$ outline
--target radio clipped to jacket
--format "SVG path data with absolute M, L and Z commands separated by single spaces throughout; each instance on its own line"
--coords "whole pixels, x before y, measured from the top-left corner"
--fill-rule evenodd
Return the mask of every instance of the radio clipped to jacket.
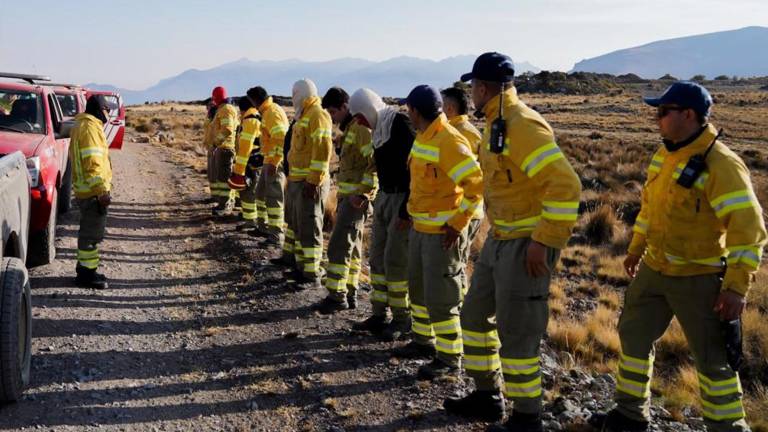
M 712 148 L 723 132 L 721 128 L 711 143 L 703 154 L 696 154 L 691 157 L 682 171 L 677 181 L 679 185 L 687 189 L 691 189 L 701 175 L 707 168 L 706 159 Z
M 505 147 L 506 133 L 506 121 L 503 117 L 504 95 L 505 87 L 504 83 L 502 83 L 500 95 L 499 108 L 499 115 L 497 119 L 492 122 L 491 126 L 489 147 L 492 153 L 500 154 L 503 153 Z

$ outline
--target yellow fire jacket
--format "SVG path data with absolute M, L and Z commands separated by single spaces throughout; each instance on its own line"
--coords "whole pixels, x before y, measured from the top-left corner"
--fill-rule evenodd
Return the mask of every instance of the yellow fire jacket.
M 261 131 L 261 122 L 256 108 L 251 108 L 242 114 L 241 125 L 240 131 L 238 137 L 234 168 L 233 169 L 234 173 L 238 175 L 244 175 L 249 158 L 253 150 L 259 151 L 259 145 L 254 141 L 260 137 Z
M 277 166 L 283 161 L 284 142 L 289 126 L 288 119 L 284 109 L 274 102 L 270 96 L 258 109 L 262 117 L 261 128 L 261 135 L 260 140 L 262 153 L 265 158 L 264 163 Z
M 82 112 L 75 117 L 75 123 L 70 136 L 69 157 L 72 164 L 73 186 L 75 196 L 80 199 L 85 199 L 102 195 L 111 190 L 112 172 L 108 148 L 101 121 L 92 115 Z
M 229 148 L 234 150 L 236 137 L 236 132 L 239 122 L 238 110 L 232 105 L 228 103 L 224 103 L 218 107 L 210 126 L 211 130 L 211 146 L 215 148 Z
M 203 129 L 204 130 L 203 141 L 203 148 L 207 150 L 214 148 L 213 140 L 212 127 L 212 119 L 210 119 L 206 116 Z
M 409 157 L 410 183 L 410 194 L 407 206 L 415 231 L 427 233 L 441 233 L 443 225 L 448 224 L 459 232 L 465 228 L 478 207 L 482 205 L 482 187 L 483 177 L 480 167 L 465 138 L 454 128 L 450 126 L 445 115 L 441 114 L 425 131 L 417 134 Z
M 306 181 L 313 184 L 318 185 L 329 176 L 329 162 L 333 152 L 332 135 L 332 122 L 330 116 L 321 106 L 321 101 L 319 97 L 311 97 L 304 102 L 301 118 L 296 121 L 292 130 L 291 147 L 288 154 L 289 173 L 288 181 Z
M 701 135 L 690 144 L 672 153 L 662 146 L 654 155 L 648 169 L 648 177 L 643 189 L 641 209 L 633 229 L 634 233 L 628 253 L 643 256 L 643 260 L 650 268 L 669 276 L 684 276 L 717 273 L 722 271 L 724 257 L 728 262 L 723 284 L 723 289 L 746 295 L 761 261 L 763 247 L 766 242 L 766 230 L 760 205 L 754 193 L 747 168 L 739 157 L 718 140 L 706 158 L 707 168 L 691 189 L 687 189 L 676 183 L 691 156 L 704 153 L 717 135 L 715 127 L 709 124 Z
M 468 115 L 459 115 L 449 119 L 449 124 L 455 128 L 466 138 L 469 143 L 470 147 L 475 155 L 479 154 L 479 145 L 482 140 L 482 135 L 478 129 L 470 122 Z
M 485 105 L 486 125 L 479 156 L 484 175 L 484 196 L 486 204 L 486 213 L 493 225 L 493 236 L 498 239 L 509 239 L 527 237 L 553 248 L 562 249 L 570 238 L 572 229 L 577 220 L 581 188 L 581 182 L 555 141 L 554 134 L 551 128 L 541 115 L 524 104 L 517 96 L 516 89 L 513 87 L 505 91 L 503 113 L 506 124 L 505 146 L 502 153 L 498 154 L 490 152 L 490 136 L 491 124 L 498 118 L 500 97 L 496 96 Z
M 356 117 L 349 124 L 341 138 L 342 146 L 339 164 L 339 173 L 337 177 L 339 196 L 363 195 L 372 200 L 377 186 L 376 167 L 373 157 L 372 132 L 370 128 Z

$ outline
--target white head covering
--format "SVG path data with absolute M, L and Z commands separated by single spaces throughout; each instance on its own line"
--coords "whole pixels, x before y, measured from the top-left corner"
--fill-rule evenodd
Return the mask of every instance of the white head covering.
M 379 148 L 390 139 L 394 120 L 399 111 L 395 108 L 385 104 L 384 107 L 377 112 L 377 120 L 373 135 L 373 148 Z
M 386 106 L 380 96 L 371 90 L 366 88 L 363 88 L 358 90 L 350 97 L 349 108 L 351 115 L 361 114 L 365 117 L 371 128 L 375 130 L 378 119 L 378 112 Z
M 311 97 L 318 96 L 318 91 L 316 85 L 312 80 L 305 78 L 294 83 L 292 90 L 292 102 L 296 113 L 295 118 L 300 118 L 302 111 L 304 102 Z

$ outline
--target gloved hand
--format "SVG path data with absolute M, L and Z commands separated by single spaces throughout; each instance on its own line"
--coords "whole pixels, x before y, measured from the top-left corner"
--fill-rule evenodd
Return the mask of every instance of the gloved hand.
M 245 176 L 232 173 L 228 180 L 228 184 L 231 189 L 238 190 L 244 190 L 247 185 Z

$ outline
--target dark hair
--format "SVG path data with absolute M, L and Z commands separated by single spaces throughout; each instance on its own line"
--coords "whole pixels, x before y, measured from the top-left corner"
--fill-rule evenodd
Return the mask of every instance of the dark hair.
M 459 88 L 455 87 L 451 87 L 445 89 L 441 91 L 441 95 L 445 98 L 447 98 L 456 102 L 458 106 L 458 114 L 463 115 L 468 113 L 469 109 L 469 100 L 467 95 L 465 91 Z
M 322 99 L 322 107 L 326 109 L 333 108 L 340 109 L 344 104 L 349 102 L 349 96 L 346 91 L 339 87 L 331 87 L 326 93 Z
M 264 88 L 260 86 L 255 87 L 251 88 L 246 92 L 247 96 L 252 100 L 254 104 L 260 104 L 267 100 L 269 96 L 268 92 Z
M 250 101 L 248 97 L 239 97 L 238 100 L 238 106 L 241 112 L 243 112 L 243 113 L 249 109 L 254 107 L 253 103 Z

